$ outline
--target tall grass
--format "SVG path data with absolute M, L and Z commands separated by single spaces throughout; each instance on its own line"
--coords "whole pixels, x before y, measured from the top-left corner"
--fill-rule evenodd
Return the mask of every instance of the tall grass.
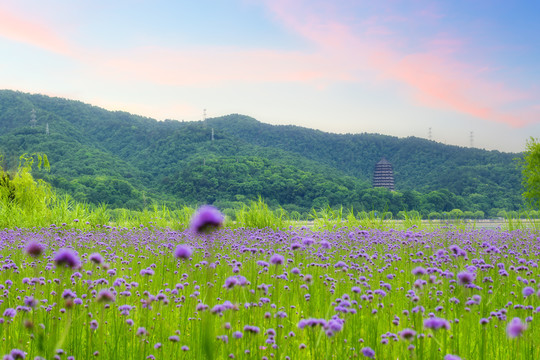
M 237 211 L 235 215 L 236 221 L 234 222 L 229 221 L 226 225 L 233 228 L 238 228 L 242 227 L 249 228 L 257 228 L 261 229 L 268 228 L 275 230 L 280 229 L 284 229 L 289 226 L 290 222 L 285 211 L 283 209 L 279 209 L 276 211 L 272 211 L 261 197 L 256 201 L 251 201 L 250 205 L 246 205 L 241 209 Z

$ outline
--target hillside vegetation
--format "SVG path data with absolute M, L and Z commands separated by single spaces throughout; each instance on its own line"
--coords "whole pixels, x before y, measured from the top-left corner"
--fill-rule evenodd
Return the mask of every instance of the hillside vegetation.
M 396 215 L 403 210 L 417 210 L 426 217 L 431 213 L 449 212 L 455 209 L 495 216 L 501 209 L 518 210 L 523 204 L 521 197 L 521 175 L 514 159 L 522 155 L 451 146 L 417 138 L 399 138 L 375 134 L 355 134 L 339 135 L 293 126 L 275 126 L 261 123 L 252 118 L 238 114 L 209 119 L 205 122 L 159 121 L 122 112 L 112 112 L 76 101 L 4 90 L 0 92 L 0 152 L 3 156 L 2 167 L 10 173 L 17 168 L 20 156 L 25 153 L 42 153 L 47 155 L 51 165 L 50 172 L 34 171 L 34 176 L 50 183 L 58 192 L 69 195 L 77 201 L 95 205 L 107 203 L 110 208 L 142 209 L 154 204 L 166 204 L 173 208 L 204 203 L 212 203 L 222 208 L 238 209 L 261 196 L 273 207 L 280 205 L 287 211 L 307 215 L 313 208 L 340 207 L 369 211 L 389 211 Z M 374 166 L 384 156 L 394 165 L 396 192 L 371 188 L 371 179 Z M 36 123 L 30 123 L 31 111 L 35 109 Z

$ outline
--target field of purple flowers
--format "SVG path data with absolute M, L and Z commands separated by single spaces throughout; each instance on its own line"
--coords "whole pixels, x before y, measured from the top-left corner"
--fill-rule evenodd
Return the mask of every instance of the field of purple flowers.
M 429 231 L 366 230 L 345 228 L 318 232 L 305 228 L 276 231 L 268 229 L 219 229 L 213 232 L 175 231 L 161 229 L 96 227 L 91 231 L 51 226 L 43 229 L 6 229 L 0 232 L 0 354 L 6 359 L 343 359 L 354 358 L 395 359 L 540 359 L 540 329 L 537 324 L 540 310 L 539 269 L 540 238 L 532 232 L 483 230 L 467 231 L 449 228 Z

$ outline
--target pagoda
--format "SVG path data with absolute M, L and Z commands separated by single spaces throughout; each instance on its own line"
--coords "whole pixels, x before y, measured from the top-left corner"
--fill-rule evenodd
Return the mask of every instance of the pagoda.
M 373 188 L 380 187 L 386 188 L 389 190 L 394 191 L 394 182 L 393 169 L 391 163 L 383 157 L 375 166 L 373 180 Z

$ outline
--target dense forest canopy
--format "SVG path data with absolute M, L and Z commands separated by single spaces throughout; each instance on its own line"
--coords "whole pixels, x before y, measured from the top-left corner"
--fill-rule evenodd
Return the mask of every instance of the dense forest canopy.
M 261 123 L 253 118 L 236 114 L 195 122 L 159 121 L 122 112 L 112 112 L 76 101 L 4 90 L 0 92 L 0 153 L 3 157 L 1 166 L 8 171 L 16 168 L 20 156 L 25 153 L 42 153 L 47 155 L 51 164 L 51 172 L 36 171 L 35 176 L 44 179 L 60 192 L 70 194 L 75 200 L 95 204 L 106 203 L 113 207 L 139 209 L 157 202 L 179 207 L 188 204 L 212 203 L 225 208 L 236 208 L 260 195 L 272 206 L 281 206 L 288 211 L 306 214 L 313 208 L 342 206 L 359 210 L 391 211 L 395 216 L 401 211 L 418 210 L 426 217 L 434 213 L 450 212 L 454 209 L 494 216 L 501 210 L 518 210 L 523 206 L 520 171 L 515 160 L 523 155 L 445 145 L 419 138 L 399 138 L 377 134 L 354 134 L 340 135 L 294 126 L 277 126 Z M 383 156 L 393 164 L 396 192 L 371 187 L 374 166 Z M 34 109 L 36 122 L 30 121 Z

